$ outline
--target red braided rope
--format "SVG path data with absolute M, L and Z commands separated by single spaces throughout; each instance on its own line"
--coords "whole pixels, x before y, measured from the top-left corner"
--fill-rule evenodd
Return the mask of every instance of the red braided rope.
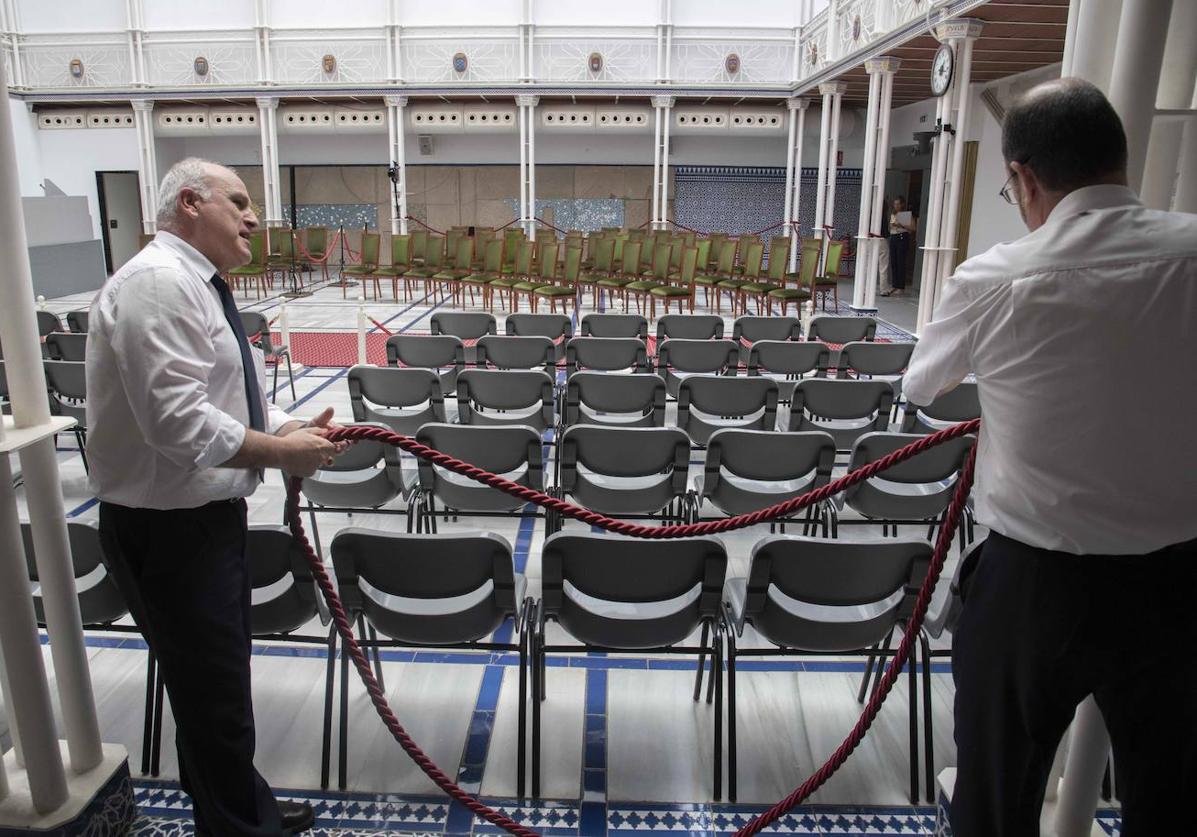
M 941 443 L 979 430 L 979 419 L 959 424 L 922 438 L 823 487 L 759 511 L 724 519 L 684 525 L 646 526 L 615 520 L 495 475 L 382 427 L 339 427 L 326 434 L 330 441 L 373 440 L 396 446 L 437 465 L 569 517 L 621 534 L 660 539 L 719 533 L 782 517 L 831 497 L 830 496 Z M 976 447 L 972 447 L 938 537 L 927 575 L 900 644 L 878 688 L 853 730 L 831 757 L 806 782 L 772 808 L 755 818 L 736 834 L 747 837 L 766 827 L 816 791 L 846 760 L 865 735 L 912 650 L 971 487 Z M 437 767 L 406 732 L 390 708 L 359 645 L 331 580 L 306 536 L 299 513 L 299 496 L 302 479 L 294 476 L 288 484 L 287 519 L 293 535 L 306 554 L 315 579 L 325 598 L 339 633 L 381 719 L 401 747 L 440 789 L 483 819 L 519 837 L 537 837 L 536 833 L 470 796 Z
M 542 218 L 533 216 L 533 220 L 544 226 L 545 226 L 555 231 L 563 234 L 567 234 L 567 231 L 559 228 L 547 221 Z
M 380 331 L 389 336 L 394 334 L 385 325 L 374 318 L 367 315 L 367 319 Z
M 446 235 L 443 231 L 434 228 L 412 215 L 408 215 L 404 217 L 407 220 L 414 221 L 422 227 L 438 235 Z

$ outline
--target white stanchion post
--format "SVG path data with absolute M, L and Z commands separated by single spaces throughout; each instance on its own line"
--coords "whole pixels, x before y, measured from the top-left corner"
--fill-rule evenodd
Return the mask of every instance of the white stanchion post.
M 289 325 L 289 318 L 286 303 L 281 303 L 277 323 L 282 345 L 286 346 L 290 346 Z
M 365 309 L 364 296 L 359 296 L 357 315 L 357 364 L 362 365 L 367 364 L 367 319 Z
M 1090 696 L 1078 706 L 1072 725 L 1066 766 L 1059 788 L 1059 796 L 1055 820 L 1055 834 L 1059 837 L 1088 837 L 1092 831 L 1102 778 L 1110 751 L 1110 742 L 1101 713 L 1094 698 Z

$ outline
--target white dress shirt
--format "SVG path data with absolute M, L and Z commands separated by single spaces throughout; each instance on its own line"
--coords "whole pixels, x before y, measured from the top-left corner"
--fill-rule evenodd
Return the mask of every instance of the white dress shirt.
M 977 520 L 995 531 L 1029 545 L 1076 554 L 1141 554 L 1197 537 L 1197 263 L 1197 215 L 1146 210 L 1128 187 L 1104 185 L 1078 189 L 1062 199 L 1039 230 L 965 261 L 948 282 L 910 362 L 902 387 L 911 404 L 927 404 L 972 372 L 977 376 L 983 418 L 974 495 Z
M 158 509 L 194 508 L 212 501 L 249 497 L 259 482 L 255 469 L 218 467 L 239 452 L 250 422 L 241 352 L 211 279 L 218 271 L 197 249 L 167 231 L 161 233 L 105 283 L 91 305 L 87 346 L 87 448 L 91 487 L 100 500 L 131 507 Z M 293 417 L 266 401 L 264 360 L 260 351 L 251 349 L 268 432 L 275 433 Z

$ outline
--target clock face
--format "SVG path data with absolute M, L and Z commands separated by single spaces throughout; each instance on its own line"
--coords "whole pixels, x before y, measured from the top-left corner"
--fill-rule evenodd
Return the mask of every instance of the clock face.
M 931 71 L 931 90 L 934 95 L 941 96 L 945 94 L 951 85 L 954 61 L 954 54 L 949 44 L 941 44 L 935 55 Z

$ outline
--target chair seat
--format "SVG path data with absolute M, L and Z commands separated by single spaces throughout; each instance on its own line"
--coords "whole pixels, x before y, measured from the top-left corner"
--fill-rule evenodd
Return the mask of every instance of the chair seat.
M 437 272 L 431 277 L 434 279 L 448 281 L 460 280 L 469 275 L 468 271 L 454 269 Z
M 649 289 L 649 293 L 655 296 L 668 297 L 687 297 L 691 295 L 691 289 L 677 286 L 660 285 Z
M 626 290 L 635 291 L 648 291 L 656 287 L 660 287 L 662 283 L 656 280 L 642 280 L 629 283 L 625 287 Z
M 539 286 L 533 291 L 536 295 L 556 298 L 567 297 L 573 297 L 576 293 L 576 288 L 572 286 L 555 285 Z
M 260 266 L 244 266 L 230 269 L 226 273 L 226 275 L 239 277 L 246 276 L 259 276 L 264 274 L 264 268 Z
M 740 286 L 739 290 L 751 293 L 762 293 L 782 288 L 781 284 L 770 282 L 750 282 Z
M 376 266 L 370 265 L 354 265 L 342 269 L 342 275 L 353 275 L 357 276 L 373 274 L 376 270 Z
M 386 276 L 405 276 L 408 271 L 410 271 L 410 267 L 405 265 L 394 266 L 392 265 L 377 267 L 373 272 L 375 275 Z
M 695 283 L 700 285 L 709 286 L 713 286 L 726 278 L 727 277 L 717 274 L 697 274 L 695 277 Z
M 438 269 L 418 267 L 410 270 L 402 274 L 405 278 L 422 279 L 433 277 L 439 271 Z
M 779 288 L 768 292 L 769 298 L 790 300 L 797 299 L 805 299 L 810 297 L 810 291 L 805 288 Z
M 505 275 L 491 281 L 489 284 L 496 287 L 512 287 L 524 280 L 517 276 L 511 275 Z
M 630 277 L 617 276 L 609 276 L 599 280 L 594 284 L 604 287 L 614 287 L 621 288 L 637 280 Z
M 462 277 L 461 281 L 466 283 L 475 284 L 489 284 L 500 278 L 498 273 L 475 273 Z
M 538 281 L 522 280 L 513 284 L 511 287 L 518 291 L 534 291 L 538 288 L 545 286 Z
M 716 283 L 716 286 L 720 288 L 731 289 L 737 289 L 750 281 L 746 279 L 728 278 L 724 278 Z

